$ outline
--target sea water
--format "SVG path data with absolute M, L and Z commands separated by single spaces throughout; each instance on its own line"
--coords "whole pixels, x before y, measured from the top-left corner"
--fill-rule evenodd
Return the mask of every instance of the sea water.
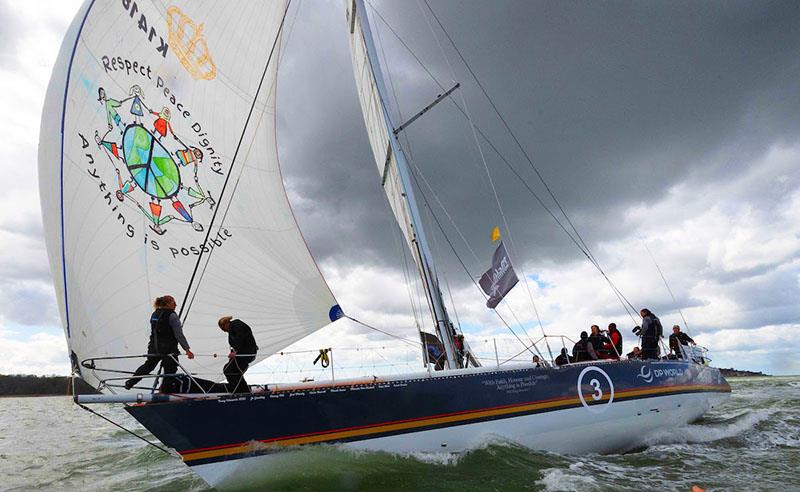
M 352 452 L 332 445 L 303 450 L 295 466 L 288 466 L 277 475 L 253 477 L 248 488 L 255 490 L 316 491 L 340 490 L 409 491 L 509 491 L 690 490 L 695 483 L 710 490 L 800 490 L 800 377 L 731 379 L 733 391 L 730 401 L 707 413 L 700 422 L 674 429 L 666 429 L 651 437 L 648 447 L 624 454 L 572 456 L 533 451 L 507 442 L 489 442 L 465 454 L 404 455 L 370 452 Z M 0 490 L 210 490 L 173 454 L 166 454 L 74 405 L 68 397 L 0 398 Z M 121 407 L 96 406 L 102 413 L 152 439 Z

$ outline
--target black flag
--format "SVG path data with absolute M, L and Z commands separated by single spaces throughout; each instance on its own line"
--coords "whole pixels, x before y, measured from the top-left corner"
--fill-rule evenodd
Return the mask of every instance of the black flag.
M 484 273 L 479 282 L 480 286 L 489 297 L 487 301 L 487 307 L 491 308 L 495 308 L 503 298 L 518 282 L 518 278 L 513 268 L 509 257 L 502 241 L 494 253 L 492 260 L 492 267 Z

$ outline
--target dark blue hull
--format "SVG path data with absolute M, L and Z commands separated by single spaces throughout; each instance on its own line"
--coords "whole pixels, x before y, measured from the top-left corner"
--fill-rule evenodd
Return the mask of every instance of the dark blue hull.
M 455 371 L 432 377 L 422 374 L 406 379 L 375 380 L 281 390 L 242 396 L 228 396 L 129 406 L 127 410 L 160 440 L 180 453 L 187 464 L 193 466 L 275 452 L 276 447 L 369 440 L 399 435 L 584 407 L 588 415 L 601 413 L 626 401 L 696 393 L 729 393 L 731 388 L 716 368 L 678 361 L 625 361 L 570 365 L 559 368 L 522 368 L 503 370 Z

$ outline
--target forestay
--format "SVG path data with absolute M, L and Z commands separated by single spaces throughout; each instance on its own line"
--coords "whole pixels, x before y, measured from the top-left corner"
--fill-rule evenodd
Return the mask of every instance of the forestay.
M 227 353 L 227 337 L 216 327 L 219 316 L 234 315 L 252 325 L 262 359 L 325 325 L 339 312 L 334 298 L 307 249 L 291 211 L 281 179 L 275 137 L 275 97 L 280 33 L 286 7 L 285 1 L 211 1 L 155 2 L 143 1 L 86 2 L 71 25 L 54 69 L 43 111 L 39 155 L 40 187 L 47 245 L 61 314 L 70 349 L 78 359 L 146 353 L 152 299 L 168 293 L 176 298 L 185 320 L 185 332 L 194 353 Z M 182 365 L 201 374 L 220 374 L 224 359 L 181 357 Z M 140 359 L 110 363 L 117 369 L 129 369 L 141 363 Z M 96 383 L 84 369 L 83 376 Z

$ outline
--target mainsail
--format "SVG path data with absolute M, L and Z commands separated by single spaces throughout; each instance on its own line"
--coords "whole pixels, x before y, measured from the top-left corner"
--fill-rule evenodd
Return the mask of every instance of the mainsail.
M 78 360 L 146 353 L 152 299 L 168 293 L 177 299 L 190 345 L 196 354 L 227 353 L 227 338 L 217 327 L 217 318 L 228 314 L 249 322 L 257 339 L 260 360 L 327 324 L 341 312 L 305 244 L 287 200 L 280 173 L 275 136 L 275 98 L 280 39 L 287 6 L 286 1 L 191 1 L 161 2 L 129 1 L 85 2 L 70 27 L 54 69 L 43 110 L 39 154 L 40 187 L 46 238 L 60 311 L 70 349 Z M 220 374 L 223 360 L 201 355 L 193 360 L 180 359 L 186 369 L 209 376 Z M 138 358 L 104 364 L 124 371 L 141 363 Z M 94 376 L 84 369 L 83 376 L 96 384 Z
M 373 41 L 364 0 L 352 0 L 348 8 L 348 15 L 352 61 L 355 75 L 355 79 L 369 140 L 387 198 L 416 264 L 427 293 L 432 316 L 438 333 L 445 346 L 449 367 L 456 368 L 452 328 L 445 308 L 420 214 L 415 202 L 411 171 L 406 161 L 404 152 L 399 144 L 391 118 L 385 105 L 386 90 Z
M 386 109 L 383 104 L 370 64 L 360 18 L 356 11 L 358 5 L 354 2 L 349 13 L 351 19 L 350 23 L 351 53 L 358 93 L 370 145 L 380 174 L 383 187 L 391 208 L 407 242 L 408 246 L 414 254 L 418 265 L 420 262 L 414 241 L 415 235 L 411 221 L 411 214 L 404 193 L 389 137 L 394 129 L 387 127 Z

